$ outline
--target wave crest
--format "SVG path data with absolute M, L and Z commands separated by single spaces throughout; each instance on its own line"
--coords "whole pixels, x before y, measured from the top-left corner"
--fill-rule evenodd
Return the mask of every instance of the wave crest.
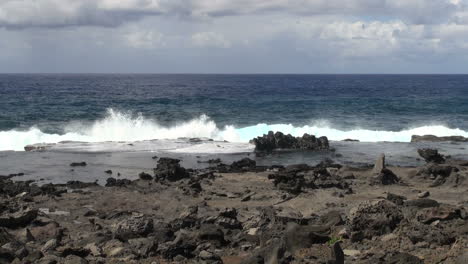
M 208 116 L 204 115 L 186 122 L 178 123 L 172 126 L 162 126 L 157 120 L 147 119 L 142 114 L 134 115 L 130 113 L 122 112 L 109 109 L 105 117 L 89 125 L 74 123 L 67 126 L 64 134 L 48 134 L 35 127 L 25 131 L 12 130 L 8 131 L 0 131 L 0 150 L 11 150 L 22 151 L 26 145 L 41 143 L 57 143 L 63 141 L 99 142 L 112 141 L 139 141 L 157 139 L 175 139 L 184 137 L 189 138 L 211 138 L 217 140 L 224 140 L 232 142 L 247 142 L 251 139 L 271 131 L 278 131 L 295 136 L 301 136 L 305 133 L 321 136 L 326 136 L 331 140 L 355 139 L 365 142 L 378 142 L 382 141 L 397 142 L 410 142 L 412 135 L 422 135 L 431 134 L 437 136 L 461 136 L 468 137 L 468 132 L 460 129 L 454 129 L 439 125 L 424 126 L 400 131 L 383 131 L 363 129 L 357 129 L 346 131 L 336 129 L 326 122 L 321 122 L 314 125 L 308 125 L 296 127 L 290 124 L 276 124 L 272 125 L 262 124 L 241 128 L 237 128 L 231 125 L 220 129 Z

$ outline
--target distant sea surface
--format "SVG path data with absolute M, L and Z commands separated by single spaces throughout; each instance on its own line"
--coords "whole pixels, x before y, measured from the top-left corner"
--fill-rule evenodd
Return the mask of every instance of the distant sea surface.
M 170 140 L 199 137 L 245 144 L 252 138 L 272 130 L 300 136 L 305 133 L 328 137 L 332 140 L 355 139 L 367 142 L 389 141 L 394 142 L 409 142 L 412 134 L 432 134 L 440 136 L 458 135 L 468 137 L 468 75 L 123 75 L 13 74 L 2 74 L 0 78 L 0 150 L 23 150 L 25 145 L 39 143 L 55 143 L 63 141 L 92 142 L 133 142 L 147 140 Z

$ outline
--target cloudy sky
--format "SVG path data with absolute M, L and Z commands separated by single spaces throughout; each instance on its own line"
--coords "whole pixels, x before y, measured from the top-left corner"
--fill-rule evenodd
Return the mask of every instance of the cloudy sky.
M 466 73 L 468 68 L 468 0 L 0 0 L 0 72 L 86 72 L 109 73 L 119 72 L 172 73 Z

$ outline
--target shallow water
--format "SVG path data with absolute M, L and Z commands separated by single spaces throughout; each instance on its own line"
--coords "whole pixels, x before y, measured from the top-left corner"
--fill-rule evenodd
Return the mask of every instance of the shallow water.
M 358 166 L 372 165 L 377 157 L 382 153 L 386 154 L 387 164 L 398 166 L 415 166 L 424 164 L 417 155 L 417 148 L 430 147 L 439 149 L 442 154 L 449 155 L 457 159 L 468 159 L 468 143 L 373 143 L 351 142 L 331 142 L 331 146 L 336 151 L 321 151 L 317 152 L 303 151 L 287 151 L 279 152 L 266 156 L 256 156 L 253 152 L 253 146 L 247 143 L 232 144 L 234 143 L 205 141 L 195 142 L 180 139 L 176 141 L 151 141 L 156 147 L 152 148 L 150 142 L 135 142 L 131 146 L 127 143 L 98 143 L 94 144 L 72 143 L 57 144 L 45 151 L 37 152 L 24 152 L 4 151 L 0 152 L 0 174 L 5 175 L 22 172 L 26 175 L 14 178 L 20 180 L 34 180 L 41 184 L 50 182 L 57 183 L 64 183 L 71 180 L 76 180 L 88 182 L 97 181 L 102 184 L 110 176 L 104 172 L 109 169 L 113 171 L 113 178 L 120 172 L 122 178 L 136 179 L 141 171 L 150 172 L 156 165 L 156 161 L 151 157 L 174 157 L 182 160 L 182 166 L 189 168 L 202 168 L 209 165 L 203 161 L 218 158 L 228 164 L 245 157 L 256 160 L 258 165 L 285 165 L 303 163 L 314 165 L 327 158 L 343 164 Z M 83 161 L 89 164 L 85 167 L 70 167 L 69 163 Z M 200 149 L 204 152 L 180 152 L 180 144 L 183 144 L 185 149 Z M 237 145 L 238 152 L 232 152 L 233 145 Z M 230 149 L 228 153 L 222 152 L 223 147 Z M 162 150 L 161 145 L 165 145 L 166 149 Z M 123 144 L 125 145 L 126 149 L 119 147 Z M 210 148 L 215 150 L 205 151 Z M 221 151 L 213 151 L 220 148 Z

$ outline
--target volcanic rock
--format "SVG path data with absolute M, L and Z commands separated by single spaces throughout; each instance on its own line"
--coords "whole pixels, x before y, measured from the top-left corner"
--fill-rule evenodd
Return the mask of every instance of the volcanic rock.
M 74 162 L 69 165 L 72 167 L 82 167 L 87 166 L 87 163 L 85 162 Z
M 290 134 L 286 135 L 280 132 L 275 132 L 271 131 L 266 135 L 261 136 L 263 137 L 258 137 L 250 141 L 256 146 L 256 151 L 265 152 L 270 152 L 276 149 L 291 149 L 314 150 L 329 150 L 329 143 L 326 137 L 315 138 L 317 137 L 305 133 L 302 137 L 294 137 Z
M 438 150 L 434 149 L 429 149 L 425 148 L 427 149 L 418 149 L 418 153 L 425 161 L 429 163 L 431 162 L 439 164 L 445 162 L 445 160 L 444 156 L 438 153 Z
M 142 216 L 133 216 L 123 220 L 113 225 L 113 234 L 115 238 L 125 241 L 132 238 L 137 238 L 148 234 L 153 231 L 153 220 L 149 218 Z
M 116 179 L 111 177 L 106 180 L 106 187 L 124 187 L 132 184 L 132 181 L 127 179 Z
M 390 170 L 386 168 L 385 161 L 385 156 L 386 155 L 382 154 L 381 155 L 377 160 L 374 166 L 372 173 L 373 174 L 370 179 L 370 184 L 373 185 L 386 185 L 395 184 L 399 182 L 399 178 Z
M 38 214 L 38 210 L 36 209 L 23 209 L 14 213 L 3 213 L 0 217 L 0 227 L 5 227 L 14 229 L 16 228 L 23 227 L 27 225 L 33 221 L 37 216 Z
M 392 232 L 398 225 L 403 218 L 401 210 L 394 204 L 385 200 L 381 200 L 373 203 L 365 203 L 358 206 L 350 216 L 350 228 L 352 232 L 351 237 L 352 241 L 359 241 L 365 238 L 370 239 L 375 236 L 380 236 Z
M 161 158 L 158 160 L 158 164 L 157 166 L 154 170 L 155 178 L 157 180 L 165 180 L 173 182 L 173 181 L 177 181 L 182 179 L 187 178 L 190 176 L 186 169 L 180 166 L 180 160 L 176 159 L 168 158 Z
M 468 138 L 467 138 L 460 136 L 436 137 L 438 136 L 430 135 L 419 136 L 417 135 L 413 135 L 411 139 L 411 142 L 468 142 Z

